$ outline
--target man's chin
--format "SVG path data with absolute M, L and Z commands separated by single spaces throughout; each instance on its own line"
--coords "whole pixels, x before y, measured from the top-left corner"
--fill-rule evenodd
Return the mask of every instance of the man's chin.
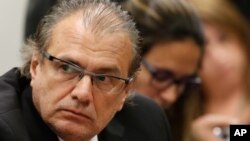
M 87 127 L 86 125 L 78 124 L 74 122 L 64 121 L 59 121 L 53 125 L 53 129 L 57 134 L 59 136 L 63 139 L 68 139 L 76 141 L 80 140 L 84 141 L 85 140 L 90 139 L 97 134 L 95 131 L 96 130 L 91 128 L 92 127 Z

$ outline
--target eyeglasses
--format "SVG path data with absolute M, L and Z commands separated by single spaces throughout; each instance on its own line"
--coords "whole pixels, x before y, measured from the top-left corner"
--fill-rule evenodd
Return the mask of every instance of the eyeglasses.
M 178 86 L 178 93 L 182 93 L 188 86 L 194 85 L 198 85 L 201 83 L 201 79 L 197 76 L 195 74 L 193 75 L 187 76 L 177 79 L 175 78 L 175 74 L 171 71 L 167 69 L 162 69 L 156 68 L 154 67 L 150 64 L 144 59 L 142 59 L 142 63 L 148 71 L 152 77 L 153 79 L 152 84 L 157 88 L 163 90 L 161 89 L 166 89 L 172 85 L 174 85 Z
M 44 50 L 42 53 L 44 57 L 48 59 L 49 61 L 54 62 L 54 66 L 55 76 L 58 79 L 62 81 L 69 82 L 72 84 L 76 84 L 82 78 L 86 75 L 91 76 L 91 80 L 92 82 L 93 88 L 105 93 L 110 94 L 121 93 L 125 88 L 133 79 L 133 77 L 125 78 L 123 78 L 107 74 L 97 74 L 83 69 L 79 66 L 69 61 L 64 60 L 53 56 Z

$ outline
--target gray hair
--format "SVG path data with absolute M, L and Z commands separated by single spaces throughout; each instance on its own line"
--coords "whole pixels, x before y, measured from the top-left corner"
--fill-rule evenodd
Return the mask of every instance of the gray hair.
M 52 32 L 57 23 L 58 23 L 69 16 L 77 12 L 82 12 L 83 22 L 83 26 L 87 29 L 91 30 L 92 33 L 99 36 L 103 36 L 109 33 L 115 33 L 118 31 L 123 31 L 129 35 L 133 50 L 133 59 L 128 71 L 129 71 L 129 76 L 131 76 L 139 69 L 141 59 L 140 54 L 139 47 L 137 46 L 138 42 L 138 32 L 135 27 L 135 25 L 126 11 L 121 10 L 121 7 L 113 3 L 108 0 L 59 0 L 57 4 L 53 6 L 48 15 L 43 18 L 40 22 L 37 29 L 36 33 L 32 36 L 28 38 L 26 44 L 21 50 L 21 54 L 24 62 L 22 67 L 20 69 L 22 74 L 28 78 L 30 78 L 30 70 L 29 72 L 33 52 L 38 52 L 40 55 L 43 50 L 46 50 L 50 42 L 51 38 Z

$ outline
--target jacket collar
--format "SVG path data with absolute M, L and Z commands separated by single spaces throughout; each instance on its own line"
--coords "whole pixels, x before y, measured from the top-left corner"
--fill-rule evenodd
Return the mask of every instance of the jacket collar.
M 116 115 L 108 125 L 98 136 L 98 140 L 101 141 L 124 141 L 124 138 L 123 140 L 125 130 L 123 125 L 119 122 L 118 117 L 120 115 Z

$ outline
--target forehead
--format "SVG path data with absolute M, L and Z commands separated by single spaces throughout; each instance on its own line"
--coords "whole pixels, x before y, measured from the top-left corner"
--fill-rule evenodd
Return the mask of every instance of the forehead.
M 145 57 L 149 62 L 150 63 L 156 67 L 162 68 L 169 69 L 177 74 L 184 75 L 192 74 L 196 71 L 200 57 L 201 53 L 201 51 L 198 45 L 191 39 L 184 39 L 186 40 L 181 40 L 169 42 L 163 42 L 155 44 L 149 52 Z
M 112 67 L 116 67 L 119 71 L 123 70 L 127 71 L 131 62 L 132 58 L 132 46 L 130 41 L 129 34 L 124 31 L 113 33 L 108 33 L 104 35 L 100 35 L 97 33 L 93 33 L 93 31 L 88 28 L 83 24 L 84 20 L 82 17 L 81 11 L 67 17 L 61 21 L 54 27 L 48 49 L 50 53 L 58 57 L 68 58 L 72 61 L 76 62 L 83 67 L 87 69 L 92 70 L 99 69 L 98 67 L 108 66 Z

